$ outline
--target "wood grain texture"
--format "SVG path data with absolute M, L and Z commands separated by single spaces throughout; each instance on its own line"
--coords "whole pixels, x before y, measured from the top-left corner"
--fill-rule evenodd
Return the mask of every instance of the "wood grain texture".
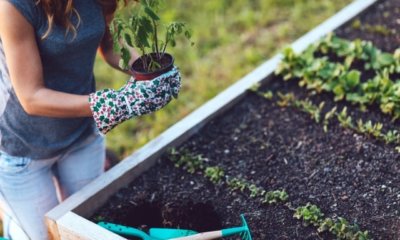
M 76 214 L 71 212 L 67 212 L 64 216 L 57 221 L 57 224 L 60 232 L 61 240 L 126 240 L 126 239 L 107 230 L 81 217 Z

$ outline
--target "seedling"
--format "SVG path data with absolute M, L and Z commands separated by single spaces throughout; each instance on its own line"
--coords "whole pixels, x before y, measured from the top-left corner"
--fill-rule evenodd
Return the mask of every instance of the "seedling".
M 384 133 L 383 138 L 386 143 L 396 143 L 400 141 L 400 136 L 397 130 L 389 130 L 385 135 Z
M 233 191 L 239 190 L 240 192 L 244 192 L 248 185 L 246 182 L 240 179 L 236 178 L 231 178 L 233 179 L 228 179 L 227 182 L 228 187 Z
M 311 90 L 318 92 L 324 91 L 331 92 L 335 95 L 335 100 L 346 100 L 350 102 L 359 104 L 363 110 L 366 105 L 379 104 L 383 113 L 391 114 L 396 119 L 400 117 L 400 99 L 399 95 L 400 83 L 390 79 L 391 74 L 400 73 L 400 49 L 396 50 L 394 54 L 385 53 L 374 47 L 371 42 L 356 40 L 351 42 L 337 37 L 331 34 L 324 38 L 317 44 L 310 46 L 303 54 L 297 54 L 291 49 L 286 49 L 283 53 L 284 57 L 276 72 L 286 80 L 293 79 L 299 79 L 299 85 Z M 350 70 L 353 60 L 356 59 L 365 62 L 364 69 L 372 69 L 376 72 L 376 76 L 361 83 L 361 73 L 357 70 Z M 326 57 L 314 57 L 317 51 L 324 53 L 332 52 L 345 59 L 344 64 L 336 62 L 332 62 Z M 281 106 L 287 105 L 285 101 L 280 101 Z
M 248 188 L 250 192 L 250 197 L 253 198 L 261 197 L 265 195 L 265 190 L 259 187 L 254 184 L 251 184 Z
M 264 203 L 273 204 L 279 202 L 286 202 L 289 196 L 285 190 L 274 190 L 276 191 L 271 191 L 267 192 L 264 196 L 264 199 L 261 201 Z
M 337 107 L 336 106 L 331 109 L 331 110 L 326 113 L 323 121 L 323 126 L 324 132 L 327 132 L 328 130 L 329 121 L 335 116 L 337 109 Z
M 294 100 L 294 106 L 309 114 L 310 114 L 311 118 L 315 120 L 316 123 L 319 123 L 321 118 L 321 112 L 325 104 L 325 102 L 321 102 L 318 106 L 314 105 L 310 100 L 303 100 L 305 101 L 300 100 L 296 100 L 295 102 Z
M 142 55 L 140 58 L 142 69 L 146 72 L 154 72 L 162 68 L 165 62 L 164 57 L 166 53 L 167 46 L 174 47 L 177 43 L 176 39 L 178 35 L 182 35 L 190 40 L 191 36 L 191 32 L 183 22 L 173 22 L 162 26 L 160 17 L 157 11 L 160 6 L 160 0 L 139 0 L 133 5 L 132 14 L 129 19 L 125 19 L 120 15 L 116 16 L 110 26 L 110 30 L 112 34 L 114 42 L 114 50 L 121 53 L 121 58 L 120 67 L 127 69 L 129 68 L 129 62 L 131 58 L 130 48 L 134 48 L 139 49 Z M 161 33 L 160 28 L 164 28 L 162 34 Z
M 306 206 L 302 206 L 297 208 L 295 212 L 294 217 L 298 219 L 303 219 L 307 225 L 312 224 L 310 225 L 316 226 L 318 227 L 322 221 L 322 219 L 324 215 L 319 208 L 315 205 L 308 203 L 307 202 Z
M 344 107 L 341 112 L 337 115 L 337 118 L 341 125 L 342 126 L 345 128 L 349 128 L 353 129 L 354 127 L 351 116 L 348 116 L 347 111 L 347 107 Z
M 362 119 L 360 119 L 357 121 L 358 131 L 362 133 L 366 133 L 378 138 L 380 137 L 382 133 L 381 132 L 383 125 L 382 123 L 371 124 L 373 123 L 370 120 L 365 123 L 364 124 Z
M 301 206 L 296 209 L 294 216 L 295 218 L 304 220 L 306 225 L 312 225 L 318 228 L 318 232 L 322 232 L 326 231 L 330 232 L 335 235 L 340 239 L 351 240 L 365 240 L 369 239 L 368 231 L 361 231 L 358 225 L 356 224 L 351 225 L 345 218 L 339 217 L 335 220 L 331 218 L 324 218 L 324 214 L 319 207 L 313 204 L 307 203 L 305 206 Z
M 290 106 L 294 103 L 295 99 L 295 97 L 293 93 L 281 94 L 283 93 L 278 92 L 278 96 L 280 99 L 277 103 L 278 106 L 282 107 L 286 107 Z
M 183 169 L 192 174 L 199 170 L 205 169 L 203 164 L 205 160 L 201 155 L 194 155 L 190 153 L 186 150 L 182 153 L 177 152 L 175 149 L 172 149 L 169 155 L 172 162 L 174 162 L 175 166 Z
M 220 184 L 224 178 L 225 176 L 223 169 L 219 167 L 207 167 L 204 172 L 205 176 L 212 182 L 215 184 Z

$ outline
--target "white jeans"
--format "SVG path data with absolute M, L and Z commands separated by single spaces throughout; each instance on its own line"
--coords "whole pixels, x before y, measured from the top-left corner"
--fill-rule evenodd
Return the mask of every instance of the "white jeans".
M 32 240 L 44 240 L 48 239 L 48 235 L 44 220 L 44 215 L 61 201 L 83 187 L 104 172 L 105 148 L 104 137 L 97 132 L 84 139 L 72 146 L 64 153 L 60 155 L 49 159 L 37 160 L 12 156 L 0 151 L 0 197 L 1 210 L 3 213 L 3 226 L 4 236 L 10 239 L 21 240 L 29 239 Z

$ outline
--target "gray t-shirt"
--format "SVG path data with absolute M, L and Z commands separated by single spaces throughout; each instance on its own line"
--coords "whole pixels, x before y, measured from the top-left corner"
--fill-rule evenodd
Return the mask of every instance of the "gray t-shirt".
M 7 0 L 15 6 L 34 28 L 43 68 L 44 83 L 47 88 L 68 93 L 79 94 L 88 94 L 95 91 L 95 84 L 93 72 L 93 68 L 96 51 L 104 33 L 105 23 L 100 5 L 94 0 L 74 0 L 74 5 L 80 17 L 81 21 L 74 39 L 72 34 L 65 35 L 66 29 L 55 24 L 50 34 L 44 41 L 41 37 L 47 29 L 47 19 L 41 8 L 35 5 L 36 0 Z M 61 153 L 74 143 L 95 131 L 94 123 L 92 118 L 57 118 L 30 116 L 24 111 L 11 85 L 2 44 L 0 40 L 0 150 L 14 156 L 27 157 L 34 159 L 43 159 L 52 157 Z M 74 14 L 71 18 L 73 23 L 77 23 L 77 18 Z

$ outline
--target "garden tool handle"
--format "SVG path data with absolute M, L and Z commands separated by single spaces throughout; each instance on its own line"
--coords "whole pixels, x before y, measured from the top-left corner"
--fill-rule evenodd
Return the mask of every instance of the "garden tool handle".
M 219 238 L 223 237 L 222 231 L 220 230 L 216 231 L 213 231 L 200 233 L 193 235 L 182 237 L 170 239 L 168 240 L 210 240 Z

